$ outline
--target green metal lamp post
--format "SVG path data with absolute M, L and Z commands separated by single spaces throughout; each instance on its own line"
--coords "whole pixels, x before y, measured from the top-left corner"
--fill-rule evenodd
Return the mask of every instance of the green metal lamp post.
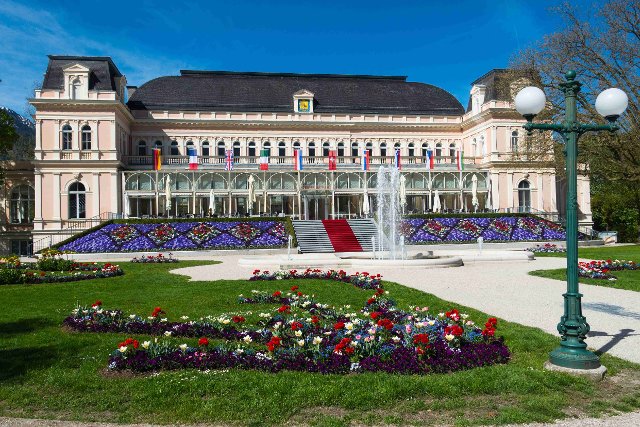
M 531 134 L 533 130 L 549 130 L 558 133 L 562 140 L 566 162 L 567 193 L 566 198 L 566 237 L 567 259 L 567 291 L 564 295 L 564 313 L 557 328 L 561 336 L 561 345 L 550 353 L 549 363 L 559 367 L 583 370 L 600 368 L 600 361 L 597 355 L 587 349 L 584 341 L 590 329 L 589 325 L 582 313 L 581 296 L 579 292 L 578 275 L 577 166 L 577 140 L 583 133 L 591 131 L 615 131 L 620 128 L 614 123 L 626 109 L 628 102 L 627 95 L 619 89 L 615 88 L 605 90 L 598 96 L 595 105 L 598 112 L 610 122 L 604 125 L 577 123 L 577 113 L 576 98 L 582 84 L 575 80 L 576 75 L 575 71 L 570 71 L 565 74 L 566 81 L 559 85 L 565 97 L 565 118 L 563 123 L 533 123 L 533 118 L 546 106 L 546 98 L 543 91 L 535 87 L 528 87 L 521 90 L 514 99 L 516 108 L 528 121 L 523 127 Z

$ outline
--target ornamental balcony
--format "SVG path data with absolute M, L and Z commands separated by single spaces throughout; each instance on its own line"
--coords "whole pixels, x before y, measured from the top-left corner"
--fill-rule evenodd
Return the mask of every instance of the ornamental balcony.
M 303 170 L 328 171 L 329 156 L 303 156 Z M 153 156 L 145 155 L 143 156 L 121 156 L 123 163 L 132 169 L 152 169 Z M 226 156 L 198 156 L 199 169 L 224 170 L 226 160 Z M 189 162 L 189 157 L 180 155 L 174 156 L 168 156 L 162 155 L 162 161 L 163 169 L 181 169 L 188 168 Z M 294 164 L 294 156 L 271 156 L 269 160 L 269 170 L 293 170 Z M 361 170 L 361 156 L 341 156 L 336 158 L 336 164 L 337 170 Z M 245 170 L 259 169 L 259 156 L 235 156 L 234 161 L 234 169 Z M 434 162 L 433 169 L 437 171 L 453 171 L 457 170 L 456 158 L 452 156 L 434 156 Z M 422 157 L 402 157 L 401 164 L 403 169 L 426 170 L 426 159 Z M 394 156 L 369 156 L 371 172 L 381 165 L 393 165 Z M 481 158 L 471 157 L 464 157 L 464 169 L 477 169 L 476 165 L 481 162 Z

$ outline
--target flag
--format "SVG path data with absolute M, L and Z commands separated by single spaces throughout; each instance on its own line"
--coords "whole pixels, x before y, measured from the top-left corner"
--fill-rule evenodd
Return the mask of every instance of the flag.
M 426 169 L 428 170 L 432 170 L 434 166 L 434 159 L 433 152 L 431 148 L 429 148 L 427 149 L 426 160 Z
M 225 169 L 226 171 L 230 171 L 233 170 L 234 165 L 234 161 L 233 150 L 226 150 Z
M 330 150 L 329 153 L 329 160 L 328 167 L 329 165 L 329 170 L 336 170 L 337 168 L 337 154 L 336 150 Z
M 460 171 L 464 170 L 464 164 L 463 153 L 462 149 L 457 149 L 456 152 L 456 156 L 457 170 Z
M 161 170 L 162 159 L 161 158 L 161 149 L 159 148 L 154 148 L 153 151 L 153 166 L 154 170 Z
M 260 163 L 260 170 L 268 170 L 269 153 L 269 149 L 261 149 L 260 154 L 259 165 Z
M 195 148 L 191 147 L 187 147 L 187 152 L 189 159 L 189 169 L 192 170 L 197 170 L 198 168 L 198 159 L 197 154 Z
M 303 161 L 302 150 L 300 149 L 295 149 L 294 152 L 294 170 L 300 171 L 303 170 Z
M 401 162 L 401 156 L 400 149 L 395 149 L 394 160 L 395 165 L 398 170 L 402 169 Z
M 369 170 L 369 151 L 366 149 L 365 148 L 362 152 L 361 158 L 362 158 L 361 162 L 362 166 L 362 170 L 365 171 Z

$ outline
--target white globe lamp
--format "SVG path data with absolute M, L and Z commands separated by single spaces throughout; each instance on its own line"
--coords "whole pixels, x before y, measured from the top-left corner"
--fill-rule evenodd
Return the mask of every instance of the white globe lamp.
M 546 97 L 543 91 L 539 88 L 530 86 L 531 87 L 526 87 L 519 91 L 515 98 L 515 109 L 529 121 L 543 110 L 546 104 Z
M 595 103 L 595 107 L 598 113 L 609 121 L 614 122 L 626 109 L 628 105 L 628 97 L 625 92 L 617 88 L 611 88 L 605 90 L 598 95 Z

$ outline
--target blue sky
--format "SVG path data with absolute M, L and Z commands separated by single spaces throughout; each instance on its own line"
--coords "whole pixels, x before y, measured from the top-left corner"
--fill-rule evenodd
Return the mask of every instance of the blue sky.
M 47 62 L 47 54 L 111 56 L 130 84 L 139 85 L 155 77 L 179 74 L 179 69 L 320 73 L 407 75 L 409 80 L 433 84 L 448 90 L 466 105 L 471 82 L 492 68 L 505 68 L 516 51 L 530 45 L 548 33 L 558 30 L 561 23 L 548 10 L 557 0 L 507 0 L 337 1 L 333 0 L 315 1 L 160 1 L 24 1 L 0 0 L 0 104 L 25 113 L 26 100 L 41 81 Z

